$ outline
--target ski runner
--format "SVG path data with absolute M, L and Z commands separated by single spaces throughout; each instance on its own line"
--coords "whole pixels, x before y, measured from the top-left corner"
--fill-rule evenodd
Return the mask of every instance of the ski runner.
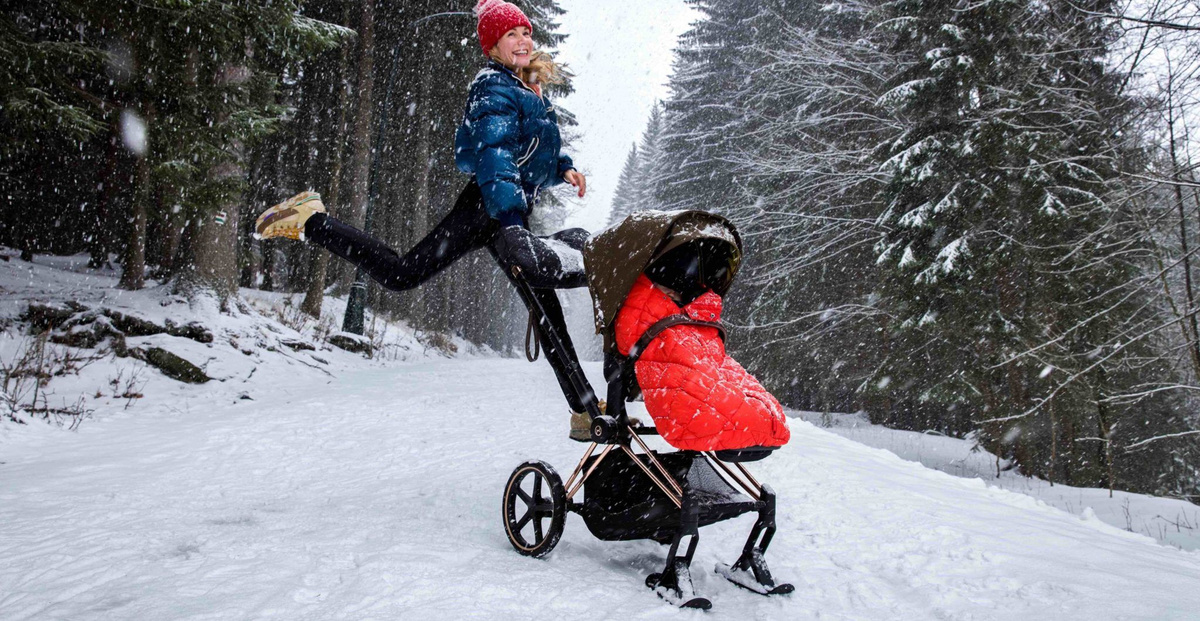
M 566 329 L 562 308 L 554 289 L 587 286 L 582 266 L 574 266 L 552 247 L 559 242 L 579 251 L 590 234 L 582 229 L 568 229 L 542 239 L 528 231 L 528 216 L 538 203 L 540 191 L 566 182 L 575 187 L 580 198 L 586 193 L 586 178 L 562 151 L 557 116 L 543 90 L 543 85 L 561 83 L 560 69 L 547 53 L 534 49 L 532 23 L 516 5 L 502 0 L 480 0 L 475 9 L 479 42 L 489 62 L 471 84 L 462 123 L 455 136 L 455 159 L 458 169 L 472 176 L 449 214 L 409 251 L 402 256 L 379 240 L 328 215 L 318 194 L 306 191 L 266 211 L 256 221 L 256 237 L 306 239 L 357 265 L 383 286 L 394 291 L 412 290 L 472 250 L 486 247 L 511 280 L 513 266 L 519 266 L 566 351 L 555 351 L 541 324 L 537 324 L 539 338 L 572 410 L 570 438 L 588 442 L 590 418 L 569 379 L 567 365 L 579 363 Z

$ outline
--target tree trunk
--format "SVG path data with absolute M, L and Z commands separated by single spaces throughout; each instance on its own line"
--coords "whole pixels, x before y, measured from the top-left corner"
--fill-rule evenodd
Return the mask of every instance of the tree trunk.
M 262 255 L 262 265 L 261 270 L 262 282 L 259 288 L 264 291 L 275 291 L 274 273 L 276 268 L 275 254 L 276 250 L 274 240 L 262 240 L 260 243 L 260 251 Z
M 1049 404 L 1049 414 L 1051 433 L 1051 452 L 1049 465 L 1048 480 L 1052 488 L 1056 479 L 1058 459 L 1058 437 L 1059 439 L 1056 400 L 1052 400 Z
M 129 290 L 138 290 L 144 287 L 145 258 L 148 204 L 152 199 L 153 195 L 150 176 L 149 165 L 144 156 L 138 158 L 136 166 L 136 187 L 134 200 L 130 203 L 129 224 L 129 232 L 124 252 L 123 271 L 118 287 Z
M 159 266 L 155 277 L 161 281 L 166 281 L 175 276 L 177 267 L 176 260 L 181 238 L 181 228 L 180 219 L 175 212 L 175 207 L 179 202 L 178 190 L 170 185 L 163 189 L 159 215 L 160 223 L 158 255 L 156 261 Z
M 181 273 L 177 285 L 177 290 L 191 298 L 206 292 L 215 293 L 223 306 L 227 299 L 236 293 L 238 281 L 238 223 L 240 196 L 231 194 L 223 200 L 215 213 L 203 214 L 193 221 L 192 260 Z M 213 167 L 209 172 L 209 182 L 216 183 L 245 174 L 239 157 Z M 236 150 L 240 156 L 241 146 L 237 145 Z
M 873 411 L 868 414 L 871 424 L 888 425 L 894 418 L 894 411 L 895 405 L 891 397 L 892 393 L 885 388 L 882 390 L 882 403 L 880 403 L 880 411 Z M 891 344 L 890 323 L 886 315 L 880 313 L 878 321 L 879 342 L 881 350 L 880 360 L 889 361 L 891 354 Z
M 282 141 L 272 140 L 263 145 L 259 153 L 248 162 L 249 168 L 248 174 L 249 184 L 247 195 L 240 210 L 238 230 L 239 255 L 238 270 L 239 287 L 253 288 L 258 286 L 260 274 L 268 268 L 268 258 L 275 244 L 270 240 L 255 241 L 253 236 L 256 217 L 263 208 L 274 203 L 279 197 L 276 191 L 278 178 L 277 153 L 283 149 Z M 263 280 L 270 286 L 271 282 L 269 276 Z
M 337 77 L 339 89 L 337 121 L 332 148 L 333 159 L 328 190 L 324 201 L 328 208 L 337 210 L 340 203 L 343 166 L 346 137 L 346 121 L 349 95 L 346 77 L 349 63 L 349 46 L 343 45 L 340 52 L 339 69 Z M 320 317 L 329 263 L 329 252 L 314 247 L 310 255 L 310 272 L 306 294 L 301 306 L 303 312 L 315 318 Z
M 100 196 L 95 209 L 95 222 L 91 231 L 88 246 L 90 258 L 89 267 L 99 269 L 109 265 L 110 236 L 106 233 L 112 228 L 109 222 L 109 217 L 113 210 L 117 194 L 117 178 L 118 160 L 120 156 L 120 138 L 115 120 L 111 126 L 104 170 L 101 179 Z
M 1112 422 L 1107 408 L 1104 403 L 1104 397 L 1107 393 L 1106 371 L 1101 366 L 1096 375 L 1098 384 L 1095 390 L 1095 405 L 1097 413 L 1098 429 L 1103 446 L 1103 457 L 1105 465 L 1105 485 L 1108 489 L 1111 499 L 1115 485 L 1113 440 L 1112 435 Z
M 1179 228 L 1185 295 L 1187 303 L 1183 316 L 1187 319 L 1188 349 L 1194 369 L 1200 370 L 1200 328 L 1197 324 L 1195 294 L 1192 280 L 1186 218 L 1178 155 L 1174 126 L 1175 120 L 1172 96 L 1173 91 L 1170 80 L 1168 86 L 1168 119 L 1169 145 L 1174 181 L 1173 187 L 1176 207 L 1179 218 Z
M 374 35 L 374 0 L 362 0 L 359 33 L 357 88 L 355 95 L 356 108 L 352 136 L 353 149 L 350 166 L 350 184 L 344 211 L 339 209 L 338 218 L 348 224 L 362 228 L 364 221 L 369 188 L 369 178 L 371 159 L 374 59 L 375 46 Z M 339 289 L 348 290 L 355 273 L 353 266 L 341 265 L 338 278 Z
M 409 221 L 405 223 L 413 235 L 414 243 L 428 233 L 431 207 L 430 193 L 431 169 L 431 122 L 429 111 L 432 71 L 425 70 L 420 72 L 419 112 L 416 116 L 416 141 L 411 160 L 416 169 L 414 177 L 412 202 Z M 410 293 L 413 297 L 411 311 L 414 324 L 426 329 L 441 330 L 445 329 L 444 321 L 438 321 L 440 313 L 431 307 L 435 304 L 434 292 L 428 284 Z
M 176 281 L 176 290 L 192 299 L 206 292 L 215 293 L 224 310 L 229 298 L 236 294 L 239 274 L 239 231 L 240 207 L 244 199 L 240 193 L 225 193 L 220 197 L 213 212 L 200 214 L 192 223 L 194 236 L 191 240 L 192 259 Z M 245 177 L 244 146 L 239 139 L 233 138 L 228 147 L 229 159 L 209 168 L 207 182 L 219 186 Z M 218 86 L 240 83 L 250 79 L 250 72 L 244 67 L 224 66 L 213 79 Z M 218 124 L 225 119 L 217 119 Z

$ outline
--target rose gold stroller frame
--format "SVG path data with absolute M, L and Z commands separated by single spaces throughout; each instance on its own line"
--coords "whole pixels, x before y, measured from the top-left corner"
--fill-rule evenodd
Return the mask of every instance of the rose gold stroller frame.
M 682 508 L 683 490 L 657 457 L 641 439 L 637 428 L 626 426 L 626 433 L 641 449 L 643 454 L 654 467 L 654 471 L 641 462 L 629 444 L 608 444 L 600 455 L 584 473 L 584 466 L 600 444 L 592 442 L 565 484 L 568 501 L 572 500 L 588 478 L 611 451 L 618 447 L 628 455 L 643 471 L 651 480 L 678 508 Z M 761 500 L 763 493 L 762 486 L 741 463 L 734 462 L 737 473 L 710 451 L 701 453 L 727 483 L 744 492 L 756 501 Z

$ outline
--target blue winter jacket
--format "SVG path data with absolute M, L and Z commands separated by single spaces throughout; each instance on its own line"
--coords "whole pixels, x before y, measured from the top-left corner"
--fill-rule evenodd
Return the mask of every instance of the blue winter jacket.
M 462 124 L 457 131 L 455 142 L 455 162 L 460 171 L 474 175 L 482 190 L 485 207 L 490 215 L 505 225 L 522 224 L 542 189 L 563 183 L 563 174 L 574 167 L 571 158 L 560 152 L 561 142 L 556 112 L 547 99 L 539 96 L 511 71 L 499 63 L 492 61 L 475 78 L 470 87 Z

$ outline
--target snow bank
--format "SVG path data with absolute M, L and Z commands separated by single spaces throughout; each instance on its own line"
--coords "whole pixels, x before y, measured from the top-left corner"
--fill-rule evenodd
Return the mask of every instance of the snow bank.
M 329 345 L 345 310 L 345 299 L 326 297 L 320 320 L 299 312 L 300 295 L 245 290 L 222 312 L 215 299 L 202 297 L 192 301 L 171 293 L 170 286 L 150 281 L 146 289 L 132 292 L 116 288 L 119 272 L 87 269 L 87 256 L 36 256 L 33 264 L 17 260 L 14 251 L 0 248 L 0 286 L 0 363 L 9 366 L 39 342 L 19 319 L 31 303 L 89 309 L 98 324 L 113 324 L 105 314 L 126 316 L 158 326 L 184 326 L 198 324 L 211 334 L 211 343 L 165 333 L 125 338 L 127 349 L 161 348 L 197 366 L 214 380 L 200 390 L 179 383 L 134 357 L 116 357 L 110 347 L 83 349 L 45 343 L 46 357 L 78 356 L 77 369 L 55 377 L 39 393 L 40 406 L 84 412 L 81 427 L 112 417 L 144 414 L 151 416 L 165 408 L 186 407 L 196 400 L 253 400 L 265 376 L 278 375 L 295 384 L 322 383 L 360 368 L 452 355 L 469 356 L 487 352 L 453 336 L 421 334 L 402 323 L 390 323 L 367 313 L 367 336 L 374 348 L 371 361 Z M 33 424 L 14 424 L 0 415 L 0 456 L 6 443 L 39 442 L 48 431 L 34 417 L 10 413 Z M 28 405 L 34 393 L 27 388 L 19 400 Z
M 902 458 L 954 476 L 980 480 L 990 486 L 1026 496 L 1079 517 L 1088 522 L 1097 521 L 1116 529 L 1152 538 L 1164 544 L 1187 550 L 1200 550 L 1200 506 L 1180 500 L 1115 491 L 1110 499 L 1108 490 L 1074 487 L 1023 476 L 1012 470 L 1001 472 L 997 478 L 995 455 L 975 449 L 973 442 L 940 435 L 890 429 L 869 424 L 862 415 L 834 414 L 828 431 L 865 445 L 886 450 Z M 820 425 L 821 413 L 800 412 L 792 414 Z

